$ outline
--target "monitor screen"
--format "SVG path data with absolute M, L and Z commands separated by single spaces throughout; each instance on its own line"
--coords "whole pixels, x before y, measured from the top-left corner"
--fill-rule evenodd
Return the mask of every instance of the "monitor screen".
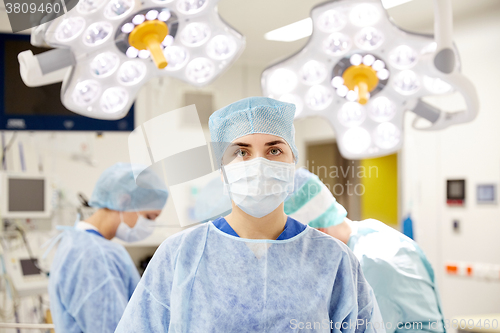
M 0 33 L 0 130 L 20 130 L 79 131 L 132 131 L 134 127 L 134 106 L 124 118 L 116 120 L 104 120 L 85 117 L 72 112 L 65 108 L 61 101 L 61 89 L 62 83 L 58 83 L 36 87 L 27 87 L 21 79 L 18 58 L 18 54 L 23 51 L 30 50 L 36 55 L 50 49 L 31 46 L 29 35 Z
M 13 213 L 18 212 L 45 212 L 45 179 L 8 178 L 8 211 Z
M 41 272 L 39 268 L 37 266 L 37 259 L 21 259 L 20 262 L 23 276 L 27 276 L 40 274 Z

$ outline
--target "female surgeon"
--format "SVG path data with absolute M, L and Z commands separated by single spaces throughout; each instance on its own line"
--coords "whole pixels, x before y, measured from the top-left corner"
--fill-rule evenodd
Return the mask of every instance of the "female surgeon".
M 283 201 L 293 190 L 294 169 L 298 154 L 295 146 L 293 120 L 296 106 L 267 98 L 254 97 L 242 100 L 218 110 L 210 117 L 209 124 L 216 159 L 221 165 L 222 175 L 232 201 L 232 212 L 228 215 L 179 233 L 165 240 L 156 252 L 132 297 L 115 332 L 174 332 L 178 333 L 263 332 L 384 332 L 378 307 L 371 288 L 363 277 L 358 261 L 345 245 L 331 237 L 286 216 Z
M 50 273 L 49 285 L 50 307 L 56 331 L 65 333 L 80 332 L 114 332 L 126 306 L 140 278 L 139 274 L 125 248 L 117 243 L 109 241 L 115 237 L 127 242 L 139 241 L 151 235 L 153 228 L 152 224 L 166 203 L 168 195 L 166 191 L 149 189 L 137 186 L 134 177 L 134 171 L 138 174 L 142 169 L 134 165 L 119 163 L 105 170 L 96 183 L 89 205 L 98 209 L 87 221 L 81 221 L 73 228 L 64 232 L 53 262 Z M 153 183 L 156 189 L 161 179 L 146 169 L 141 175 L 145 185 Z

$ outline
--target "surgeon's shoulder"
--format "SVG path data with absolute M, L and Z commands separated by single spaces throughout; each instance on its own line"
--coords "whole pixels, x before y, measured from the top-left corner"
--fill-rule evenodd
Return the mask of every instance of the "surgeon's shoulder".
M 331 251 L 344 253 L 349 255 L 352 253 L 350 249 L 344 243 L 337 239 L 329 235 L 308 226 L 307 225 L 306 231 L 309 233 L 305 235 L 310 239 L 316 244 L 321 243 L 322 246 L 327 248 L 332 250 Z
M 88 255 L 97 254 L 100 252 L 93 241 L 92 237 L 98 237 L 87 232 L 83 230 L 73 229 L 75 230 L 68 230 L 63 233 L 62 239 L 58 247 L 58 252 L 69 254 L 77 254 L 81 257 L 90 256 Z
M 317 254 L 324 257 L 324 260 L 329 261 L 336 265 L 343 265 L 346 267 L 350 267 L 353 272 L 358 272 L 360 268 L 359 261 L 349 247 L 341 241 L 329 235 L 308 226 L 308 232 L 307 236 L 312 240 L 311 244 L 318 248 L 321 253 Z
M 121 246 L 99 236 L 80 230 L 72 230 L 66 231 L 58 247 L 55 260 L 64 271 L 69 271 L 73 270 L 78 271 L 85 267 L 87 274 L 98 275 L 104 274 L 108 271 L 103 269 L 104 263 L 109 262 L 109 258 L 119 258 L 113 261 L 129 264 L 133 262 L 124 262 L 124 258 L 129 258 L 125 249 Z
M 356 223 L 357 227 L 360 229 L 366 229 L 378 232 L 389 231 L 394 231 L 396 230 L 392 228 L 386 224 L 378 220 L 374 219 L 366 219 L 361 221 L 353 222 L 351 223 Z
M 167 252 L 172 253 L 177 251 L 184 246 L 193 242 L 199 242 L 205 239 L 207 235 L 209 228 L 209 223 L 203 223 L 203 224 L 188 228 L 173 235 L 164 240 L 156 252 L 163 253 Z
M 75 233 L 74 243 L 77 244 L 76 249 L 81 253 L 85 253 L 86 259 L 88 260 L 93 259 L 97 259 L 101 260 L 105 257 L 111 256 L 120 258 L 127 257 L 127 252 L 125 248 L 121 245 L 117 243 L 100 236 L 80 230 L 76 230 Z

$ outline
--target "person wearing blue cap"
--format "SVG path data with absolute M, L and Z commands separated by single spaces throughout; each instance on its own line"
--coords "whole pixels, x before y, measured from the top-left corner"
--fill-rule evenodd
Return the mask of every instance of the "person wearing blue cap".
M 299 155 L 295 145 L 293 123 L 295 106 L 268 98 L 253 97 L 239 101 L 215 112 L 210 118 L 209 123 L 215 160 L 220 167 L 225 189 L 231 199 L 232 209 L 228 215 L 184 231 L 166 239 L 156 252 L 131 299 L 115 332 L 175 332 L 179 333 L 244 332 L 353 332 L 385 332 L 378 307 L 371 288 L 364 278 L 357 260 L 351 251 L 339 241 L 295 220 L 284 213 L 284 200 L 293 190 L 295 163 Z
M 371 219 L 355 222 L 346 218 L 347 213 L 343 206 L 338 203 L 329 190 L 318 177 L 305 169 L 301 168 L 296 171 L 294 192 L 285 200 L 284 208 L 286 213 L 344 242 L 353 252 L 359 260 L 365 277 L 373 289 L 388 333 L 397 332 L 430 332 L 441 333 L 445 331 L 439 297 L 432 267 L 420 247 L 412 240 L 396 230 L 379 221 Z
M 78 222 L 75 228 L 67 230 L 63 233 L 50 271 L 49 286 L 50 308 L 56 331 L 65 333 L 78 332 L 114 332 L 126 306 L 140 278 L 139 274 L 128 253 L 123 246 L 109 240 L 115 237 L 130 242 L 138 241 L 152 235 L 154 221 L 165 205 L 168 197 L 167 191 L 158 187 L 162 180 L 147 169 L 141 175 L 145 185 L 152 184 L 149 188 L 137 186 L 134 177 L 134 172 L 139 173 L 143 169 L 131 164 L 117 163 L 103 172 L 95 186 L 89 205 L 98 209 L 95 213 L 85 221 Z

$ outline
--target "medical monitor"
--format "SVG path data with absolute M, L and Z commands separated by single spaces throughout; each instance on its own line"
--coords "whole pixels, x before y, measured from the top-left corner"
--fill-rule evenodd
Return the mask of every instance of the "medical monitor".
M 46 218 L 50 216 L 50 200 L 49 187 L 47 180 L 44 176 L 2 173 L 0 176 L 0 216 L 3 218 Z

